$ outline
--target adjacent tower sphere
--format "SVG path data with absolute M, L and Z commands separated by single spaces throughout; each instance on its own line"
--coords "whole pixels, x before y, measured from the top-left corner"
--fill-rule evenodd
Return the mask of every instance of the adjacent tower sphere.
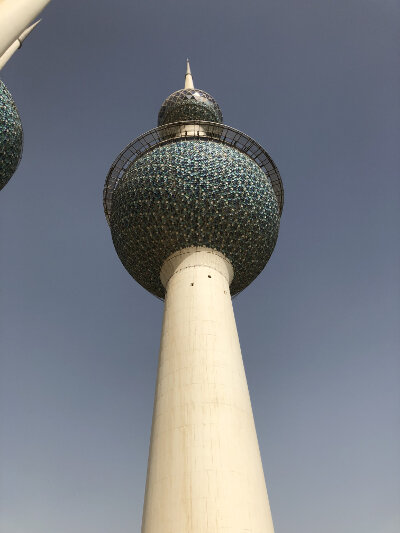
M 159 114 L 159 126 L 131 143 L 120 155 L 110 169 L 104 192 L 104 204 L 117 254 L 128 272 L 145 288 L 156 296 L 163 298 L 165 290 L 160 280 L 160 271 L 165 260 L 175 252 L 188 247 L 206 247 L 222 253 L 231 263 L 234 274 L 230 289 L 233 295 L 247 287 L 263 269 L 271 256 L 277 239 L 283 202 L 283 189 L 278 170 L 270 157 L 256 142 L 242 133 L 222 124 L 222 113 L 216 101 L 208 93 L 194 89 L 189 68 L 184 89 L 174 93 L 165 100 Z
M 10 93 L 7 89 L 4 83 L 0 79 L 0 190 L 5 186 L 14 173 L 20 161 L 22 155 L 23 139 L 23 133 L 21 121 L 15 104 Z

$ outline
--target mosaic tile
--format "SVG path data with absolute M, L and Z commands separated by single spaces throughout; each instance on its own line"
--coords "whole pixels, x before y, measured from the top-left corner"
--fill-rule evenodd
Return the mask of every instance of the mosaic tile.
M 198 89 L 181 89 L 171 94 L 163 103 L 159 112 L 158 121 L 159 126 L 170 123 L 194 119 L 222 123 L 223 117 L 218 104 L 214 98 L 206 92 Z
M 159 277 L 161 266 L 168 256 L 183 248 L 191 246 L 204 246 L 218 250 L 230 260 L 235 270 L 230 293 L 235 294 L 247 287 L 263 269 L 272 253 L 278 236 L 280 216 L 277 200 L 267 176 L 251 158 L 233 147 L 207 139 L 179 140 L 152 148 L 133 162 L 119 182 L 113 194 L 110 227 L 115 248 L 125 268 L 143 287 L 158 297 L 164 298 L 164 290 Z
M 10 93 L 7 89 L 4 83 L 0 79 L 0 190 L 5 186 L 15 171 L 18 165 L 22 155 L 23 139 L 23 133 L 21 121 L 15 104 Z

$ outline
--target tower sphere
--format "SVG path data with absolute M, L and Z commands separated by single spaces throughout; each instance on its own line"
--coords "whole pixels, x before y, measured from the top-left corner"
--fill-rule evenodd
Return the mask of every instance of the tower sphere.
M 184 89 L 176 92 L 166 99 L 159 113 L 159 127 L 146 133 L 131 143 L 117 158 L 110 170 L 104 190 L 104 205 L 116 251 L 127 271 L 148 291 L 161 298 L 166 294 L 160 279 L 161 267 L 169 256 L 182 249 L 192 247 L 205 247 L 222 253 L 232 265 L 234 274 L 230 289 L 232 296 L 247 287 L 263 269 L 268 261 L 276 244 L 283 201 L 283 189 L 278 170 L 270 157 L 255 141 L 240 132 L 222 124 L 222 114 L 216 101 L 207 93 L 194 89 L 189 66 Z
M 158 119 L 158 125 L 160 126 L 165 124 L 194 119 L 221 123 L 223 119 L 221 110 L 217 102 L 211 95 L 204 91 L 192 88 L 185 88 L 172 93 L 163 103 L 159 112 Z
M 23 143 L 23 130 L 19 114 L 13 99 L 5 85 L 0 79 L 0 190 L 5 186 L 15 171 L 21 158 Z
M 138 159 L 130 166 L 114 192 L 110 227 L 115 248 L 126 269 L 145 288 L 159 297 L 165 296 L 159 273 L 164 262 L 172 253 L 187 247 L 202 246 L 215 249 L 224 254 L 232 264 L 235 271 L 230 293 L 234 294 L 245 288 L 263 269 L 275 247 L 279 226 L 279 207 L 273 190 L 264 173 L 251 158 L 230 146 L 204 139 L 193 139 L 174 142 L 157 147 Z

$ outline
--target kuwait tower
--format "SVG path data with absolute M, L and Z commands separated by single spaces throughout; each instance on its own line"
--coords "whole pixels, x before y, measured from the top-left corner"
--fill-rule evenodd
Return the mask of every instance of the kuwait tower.
M 257 142 L 234 128 L 224 125 L 219 105 L 210 94 L 195 88 L 188 63 L 184 88 L 173 93 L 162 104 L 158 117 L 158 127 L 142 135 L 128 145 L 115 160 L 108 174 L 104 190 L 104 208 L 117 254 L 130 275 L 153 295 L 165 301 L 141 533 L 273 533 L 273 525 L 231 297 L 246 288 L 260 273 L 268 262 L 276 243 L 283 203 L 283 189 L 278 169 L 268 154 Z

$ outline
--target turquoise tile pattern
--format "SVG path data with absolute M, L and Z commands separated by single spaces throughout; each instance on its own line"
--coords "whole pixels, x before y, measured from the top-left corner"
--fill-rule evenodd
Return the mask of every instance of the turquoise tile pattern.
M 21 122 L 18 111 L 10 93 L 3 82 L 0 79 L 0 190 L 5 186 L 14 173 L 18 165 L 22 155 L 23 141 L 23 131 Z
M 163 103 L 159 112 L 158 119 L 158 127 L 165 124 L 194 119 L 199 120 L 222 123 L 223 118 L 222 113 L 218 104 L 212 96 L 206 92 L 198 89 L 182 89 L 171 94 Z
M 164 298 L 164 291 L 159 276 L 162 263 L 174 252 L 189 246 L 206 246 L 222 252 L 232 263 L 235 272 L 230 293 L 236 294 L 248 286 L 263 269 L 272 253 L 277 239 L 280 219 L 277 200 L 267 176 L 251 158 L 233 147 L 207 139 L 179 140 L 153 148 L 133 162 L 119 182 L 114 192 L 110 224 L 114 245 L 120 259 L 127 270 L 143 287 L 160 298 Z

